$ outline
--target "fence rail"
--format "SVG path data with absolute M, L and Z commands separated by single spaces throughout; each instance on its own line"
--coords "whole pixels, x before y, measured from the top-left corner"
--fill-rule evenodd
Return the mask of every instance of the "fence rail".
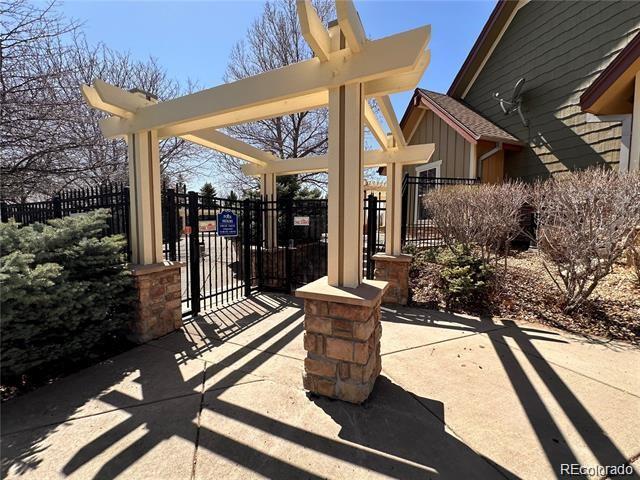
M 129 240 L 129 187 L 122 184 L 109 184 L 92 187 L 63 191 L 53 196 L 50 200 L 17 204 L 0 203 L 0 216 L 2 223 L 12 219 L 24 225 L 28 225 L 36 222 L 43 223 L 49 220 L 87 212 L 99 209 L 109 209 L 111 214 L 105 234 L 122 234 Z M 128 251 L 130 254 L 130 247 L 128 242 Z
M 403 182 L 402 211 L 402 242 L 403 246 L 409 245 L 417 247 L 433 247 L 443 245 L 443 240 L 424 205 L 424 198 L 430 192 L 436 189 L 456 185 L 479 185 L 479 179 L 435 177 L 419 177 L 405 175 Z

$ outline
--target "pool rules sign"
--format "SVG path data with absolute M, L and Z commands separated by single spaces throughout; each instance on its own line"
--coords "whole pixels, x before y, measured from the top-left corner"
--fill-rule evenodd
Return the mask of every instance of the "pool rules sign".
M 234 237 L 238 236 L 238 219 L 237 215 L 230 211 L 225 210 L 217 214 L 217 232 L 218 236 L 223 237 Z

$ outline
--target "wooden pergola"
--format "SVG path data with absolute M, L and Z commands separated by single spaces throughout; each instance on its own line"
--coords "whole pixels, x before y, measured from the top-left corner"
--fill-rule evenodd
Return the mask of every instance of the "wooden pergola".
M 367 39 L 358 14 L 351 0 L 336 0 L 337 23 L 326 30 L 309 0 L 297 0 L 300 27 L 315 56 L 309 60 L 163 102 L 158 102 L 141 94 L 129 92 L 98 79 L 91 86 L 83 85 L 82 91 L 88 104 L 111 115 L 100 122 L 103 134 L 109 138 L 123 137 L 128 141 L 130 173 L 132 258 L 134 263 L 147 265 L 163 262 L 160 199 L 159 139 L 175 136 L 247 161 L 243 169 L 246 174 L 259 176 L 262 194 L 275 196 L 276 176 L 304 172 L 328 171 L 328 283 L 333 286 L 356 287 L 362 282 L 362 190 L 363 168 L 387 166 L 387 215 L 386 254 L 395 255 L 400 253 L 402 165 L 427 162 L 433 153 L 434 145 L 407 146 L 390 101 L 388 94 L 415 88 L 429 63 L 430 26 L 426 26 L 375 40 Z M 282 159 L 222 133 L 219 128 L 325 107 L 329 110 L 328 154 L 322 156 Z M 366 125 L 381 148 L 373 151 L 363 150 L 363 130 Z M 388 135 L 367 101 L 374 98 L 390 130 Z

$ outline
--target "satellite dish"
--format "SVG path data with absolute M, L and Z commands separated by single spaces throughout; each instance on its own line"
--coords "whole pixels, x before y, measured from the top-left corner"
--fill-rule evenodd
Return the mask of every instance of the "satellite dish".
M 500 106 L 504 114 L 507 115 L 517 112 L 524 126 L 528 126 L 528 122 L 523 115 L 521 107 L 522 99 L 522 89 L 526 80 L 522 76 L 515 84 L 510 100 L 506 100 L 500 96 L 499 92 L 494 93 L 494 98 L 499 101 Z

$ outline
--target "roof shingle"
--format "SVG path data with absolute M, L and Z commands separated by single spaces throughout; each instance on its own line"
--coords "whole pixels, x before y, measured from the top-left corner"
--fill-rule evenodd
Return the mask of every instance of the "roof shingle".
M 423 89 L 416 89 L 427 103 L 432 106 L 436 114 L 444 113 L 477 140 L 481 140 L 502 141 L 508 143 L 521 144 L 521 141 L 478 113 L 473 110 L 461 101 L 453 98 L 447 95 Z M 443 112 L 435 111 L 437 108 Z

